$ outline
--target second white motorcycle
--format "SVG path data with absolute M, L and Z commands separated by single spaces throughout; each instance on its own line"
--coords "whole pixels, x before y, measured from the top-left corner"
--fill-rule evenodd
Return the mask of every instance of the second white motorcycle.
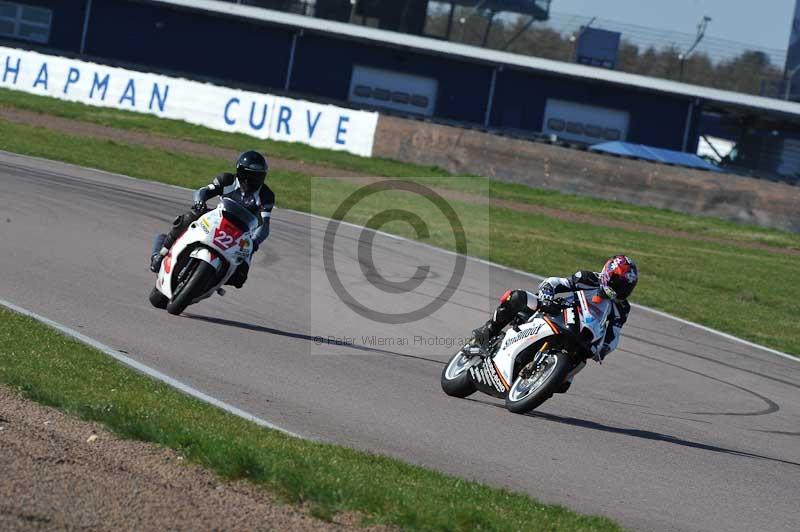
M 594 355 L 590 347 L 604 337 L 612 303 L 597 290 L 584 290 L 554 302 L 555 314 L 537 312 L 532 315 L 519 314 L 511 323 L 510 327 L 493 338 L 483 347 L 470 342 L 451 358 L 441 375 L 441 386 L 446 394 L 456 397 L 465 397 L 477 391 L 503 399 L 508 410 L 515 413 L 524 413 L 535 409 L 563 387 L 570 374 L 581 368 Z

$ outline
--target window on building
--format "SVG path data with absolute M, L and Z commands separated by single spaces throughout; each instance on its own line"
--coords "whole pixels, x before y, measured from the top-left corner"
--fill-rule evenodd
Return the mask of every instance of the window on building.
M 591 124 L 585 125 L 585 135 L 589 137 L 597 138 L 601 138 L 603 133 L 603 128 L 600 126 Z
M 411 96 L 411 104 L 414 106 L 424 108 L 428 108 L 431 100 L 427 97 L 422 95 L 415 95 L 417 94 Z
M 584 124 L 577 122 L 567 122 L 566 129 L 567 133 L 572 133 L 578 135 L 584 135 Z
M 383 101 L 390 101 L 391 97 L 391 93 L 389 90 L 381 88 L 375 88 L 373 91 L 373 98 Z
M 47 43 L 49 39 L 52 20 L 52 10 L 45 8 L 12 2 L 0 1 L 0 36 L 22 39 L 39 43 Z
M 400 104 L 407 105 L 409 104 L 411 99 L 411 95 L 407 93 L 403 92 L 392 92 L 392 101 Z
M 373 92 L 371 87 L 362 85 L 357 85 L 354 89 L 354 95 L 364 98 L 370 98 Z
M 564 121 L 560 119 L 554 118 L 550 118 L 547 123 L 549 129 L 556 131 L 563 131 L 566 125 Z

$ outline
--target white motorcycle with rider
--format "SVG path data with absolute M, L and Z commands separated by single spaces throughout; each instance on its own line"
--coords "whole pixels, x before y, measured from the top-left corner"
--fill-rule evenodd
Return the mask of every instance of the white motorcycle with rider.
M 535 409 L 554 394 L 567 392 L 574 376 L 592 359 L 600 362 L 618 345 L 620 331 L 627 319 L 630 309 L 627 299 L 638 282 L 638 269 L 631 258 L 618 254 L 607 261 L 601 272 L 580 271 L 568 278 L 550 278 L 541 283 L 537 295 L 523 290 L 508 291 L 501 297 L 499 306 L 491 319 L 473 332 L 474 338 L 452 357 L 441 374 L 441 386 L 446 394 L 457 397 L 465 397 L 477 391 L 504 399 L 508 410 L 515 413 L 524 413 Z
M 157 235 L 154 244 L 150 268 L 158 276 L 149 300 L 154 307 L 167 309 L 171 314 L 180 314 L 189 305 L 211 296 L 216 292 L 223 296 L 225 284 L 241 288 L 247 279 L 252 256 L 269 235 L 270 220 L 275 201 L 274 192 L 264 183 L 269 169 L 266 159 L 256 151 L 248 151 L 241 154 L 237 160 L 235 174 L 223 173 L 216 177 L 211 184 L 196 191 L 192 209 L 176 218 L 170 233 Z M 222 197 L 216 209 L 208 210 L 207 201 L 215 197 Z

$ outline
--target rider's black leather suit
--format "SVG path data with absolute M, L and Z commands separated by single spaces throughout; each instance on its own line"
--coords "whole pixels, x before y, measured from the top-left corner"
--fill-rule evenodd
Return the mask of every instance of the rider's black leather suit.
M 518 313 L 527 309 L 535 312 L 539 306 L 539 300 L 535 294 L 522 290 L 506 291 L 492 318 L 486 325 L 495 334 L 508 324 Z M 627 300 L 617 299 L 612 302 L 612 311 L 609 316 L 605 337 L 593 347 L 595 354 L 601 359 L 617 347 L 622 326 L 626 323 L 630 309 L 630 305 Z M 579 271 L 567 278 L 551 277 L 544 280 L 539 286 L 539 291 L 550 291 L 555 294 L 583 290 L 596 289 L 600 287 L 599 274 L 591 271 Z

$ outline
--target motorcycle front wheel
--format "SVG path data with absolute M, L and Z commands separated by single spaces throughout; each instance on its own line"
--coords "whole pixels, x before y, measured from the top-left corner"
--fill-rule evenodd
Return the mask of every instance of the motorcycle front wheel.
M 192 301 L 204 293 L 216 272 L 212 266 L 204 261 L 192 258 L 180 277 L 171 301 L 167 305 L 167 310 L 170 314 L 177 315 L 181 314 Z
M 507 395 L 505 406 L 510 412 L 521 414 L 533 410 L 550 398 L 569 373 L 571 363 L 566 353 L 558 351 L 551 351 L 542 362 L 539 368 L 526 377 L 522 371 L 514 381 Z
M 441 376 L 441 386 L 444 392 L 450 396 L 462 398 L 466 397 L 474 393 L 477 389 L 469 374 L 470 362 L 472 358 L 463 354 L 463 351 L 459 351 L 450 360 L 443 370 Z
M 164 309 L 168 306 L 169 299 L 160 292 L 157 288 L 153 287 L 149 296 L 149 300 L 152 306 L 159 309 Z

